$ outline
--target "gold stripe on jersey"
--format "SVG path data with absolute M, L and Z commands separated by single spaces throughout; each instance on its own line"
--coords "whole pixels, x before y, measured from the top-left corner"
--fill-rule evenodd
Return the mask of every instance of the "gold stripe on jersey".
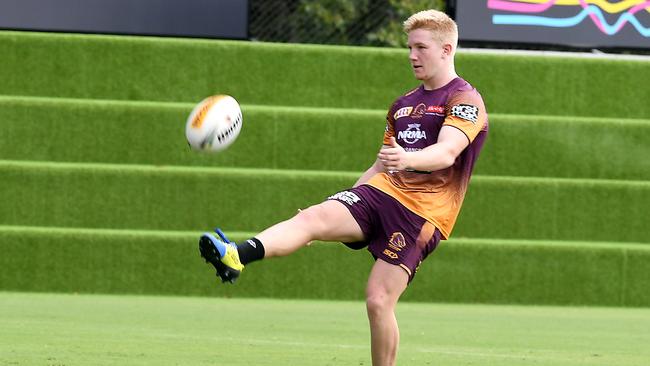
M 480 113 L 478 119 L 475 123 L 465 119 L 459 117 L 453 116 L 447 116 L 444 121 L 443 126 L 451 126 L 456 128 L 462 131 L 468 138 L 471 143 L 482 129 L 484 128 L 485 124 L 485 117 L 482 115 Z
M 404 96 L 408 96 L 412 94 L 420 89 L 420 87 L 418 87 L 410 91 L 405 94 L 404 95 Z

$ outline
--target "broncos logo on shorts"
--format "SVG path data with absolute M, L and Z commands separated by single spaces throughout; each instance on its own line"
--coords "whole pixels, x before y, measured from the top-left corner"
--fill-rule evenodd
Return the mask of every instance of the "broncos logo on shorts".
M 402 233 L 400 232 L 394 232 L 389 240 L 389 246 L 392 250 L 400 252 L 406 245 L 406 242 L 404 237 Z

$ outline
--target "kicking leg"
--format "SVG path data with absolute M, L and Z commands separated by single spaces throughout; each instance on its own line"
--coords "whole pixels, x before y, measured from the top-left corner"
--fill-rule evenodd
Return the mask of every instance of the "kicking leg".
M 263 231 L 255 237 L 263 243 L 265 250 L 265 258 L 277 256 L 286 256 L 306 245 L 313 240 L 353 242 L 363 240 L 363 232 L 347 208 L 341 202 L 329 200 L 302 210 L 292 218 L 277 224 Z
M 285 256 L 290 254 L 314 240 L 354 242 L 363 240 L 363 232 L 347 208 L 340 202 L 331 200 L 323 202 L 300 212 L 291 219 L 281 222 L 265 230 L 255 237 L 241 244 L 230 243 L 219 230 L 220 239 L 210 233 L 206 233 L 199 239 L 199 248 L 202 257 L 213 265 L 222 281 L 234 283 L 246 264 L 252 261 L 273 256 Z
M 372 362 L 372 366 L 391 366 L 395 364 L 399 342 L 399 330 L 394 311 L 397 301 L 408 285 L 408 275 L 405 270 L 399 267 L 378 259 L 372 269 L 368 281 L 366 292 L 367 311 L 370 325 Z

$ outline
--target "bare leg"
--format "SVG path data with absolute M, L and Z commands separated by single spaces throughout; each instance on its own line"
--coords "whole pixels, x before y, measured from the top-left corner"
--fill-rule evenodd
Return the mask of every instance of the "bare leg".
M 276 256 L 286 256 L 306 245 L 313 240 L 353 242 L 363 240 L 363 232 L 347 208 L 339 201 L 325 201 L 301 211 L 291 219 L 279 223 L 263 231 L 256 236 L 264 245 L 265 253 L 265 258 Z
M 372 362 L 372 366 L 390 366 L 395 365 L 399 342 L 399 330 L 394 311 L 397 301 L 408 285 L 408 275 L 404 269 L 381 260 L 377 260 L 373 267 L 369 277 L 366 292 L 367 311 L 370 325 Z

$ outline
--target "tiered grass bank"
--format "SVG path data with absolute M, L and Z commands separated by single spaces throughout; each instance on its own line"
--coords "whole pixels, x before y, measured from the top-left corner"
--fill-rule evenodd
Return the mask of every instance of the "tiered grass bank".
M 112 36 L 69 35 L 17 32 L 0 32 L 0 53 L 3 57 L 3 66 L 0 70 L 0 95 L 23 95 L 94 99 L 138 100 L 194 103 L 215 92 L 235 95 L 243 104 L 306 106 L 337 108 L 387 109 L 395 97 L 417 85 L 411 73 L 406 50 L 390 49 L 250 43 L 243 42 Z M 644 61 L 545 57 L 532 57 L 491 54 L 467 54 L 459 53 L 457 71 L 481 90 L 490 113 L 629 118 L 647 118 L 650 114 L 650 105 L 642 102 L 650 98 L 650 89 L 639 87 L 650 84 L 649 63 Z
M 0 248 L 5 254 L 0 259 L 0 286 L 3 290 L 62 292 L 170 294 L 251 297 L 362 299 L 367 275 L 373 260 L 364 252 L 352 252 L 339 244 L 316 243 L 289 257 L 265 261 L 245 269 L 245 276 L 234 286 L 221 286 L 211 267 L 202 263 L 193 244 L 195 236 L 193 232 L 29 228 L 15 227 L 0 227 Z M 413 301 L 630 306 L 647 306 L 650 302 L 647 262 L 650 258 L 650 248 L 646 245 L 633 244 L 510 240 L 481 240 L 455 239 L 442 244 L 431 258 L 423 263 L 411 288 L 404 295 L 405 300 Z M 251 233 L 234 233 L 230 239 L 241 240 Z
M 221 154 L 198 154 L 190 150 L 183 137 L 185 120 L 194 105 L 189 103 L 136 102 L 0 96 L 0 117 L 4 130 L 0 138 L 0 156 L 5 160 L 19 160 L 184 166 L 234 167 L 363 172 L 371 165 L 380 146 L 385 124 L 385 111 L 377 110 L 243 105 L 244 127 L 236 144 Z M 476 167 L 476 173 L 481 175 L 645 180 L 650 180 L 650 159 L 632 158 L 645 156 L 650 138 L 650 120 L 637 119 L 495 114 L 490 115 L 491 129 L 488 142 Z
M 360 299 L 372 258 L 365 252 L 351 252 L 342 246 L 317 243 L 291 257 L 250 265 L 236 287 L 216 286 L 209 266 L 202 264 L 196 249 L 197 235 L 218 225 L 240 240 L 349 185 L 371 164 L 381 142 L 386 108 L 397 95 L 415 86 L 404 50 L 284 45 L 237 42 L 10 32 L 0 32 L 0 81 L 0 252 L 0 290 L 210 295 Z M 650 83 L 649 62 L 459 53 L 458 72 L 481 90 L 490 114 L 491 131 L 454 234 L 423 265 L 405 299 L 419 301 L 650 306 L 650 242 L 647 238 L 647 214 L 650 201 L 650 160 L 646 159 L 650 142 L 650 104 L 637 102 L 650 98 L 650 89 L 637 87 Z M 215 93 L 233 94 L 243 105 L 244 128 L 235 146 L 218 156 L 190 152 L 183 139 L 185 119 L 195 102 Z
M 355 173 L 224 168 L 193 168 L 0 161 L 0 170 L 3 180 L 0 198 L 4 203 L 0 208 L 3 224 L 24 226 L 77 227 L 120 229 L 173 230 L 204 230 L 218 224 L 224 229 L 239 231 L 259 231 L 294 214 L 298 209 L 320 202 L 333 193 L 351 186 L 358 178 Z M 646 214 L 650 201 L 650 182 L 642 182 L 541 178 L 474 176 L 460 220 L 453 234 L 462 237 L 645 242 L 646 238 Z

